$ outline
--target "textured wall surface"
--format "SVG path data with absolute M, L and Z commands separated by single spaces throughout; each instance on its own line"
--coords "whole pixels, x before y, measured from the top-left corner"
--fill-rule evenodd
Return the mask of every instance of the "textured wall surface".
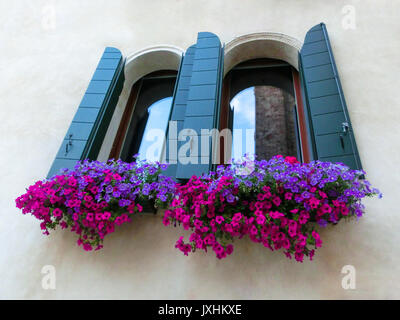
M 0 298 L 148 298 L 193 299 L 197 298 L 256 299 L 283 298 L 341 299 L 400 298 L 400 218 L 398 204 L 400 173 L 398 166 L 400 159 L 400 110 L 398 96 L 400 67 L 398 56 L 400 45 L 399 1 L 391 0 L 338 1 L 308 0 L 297 1 L 183 0 L 120 0 L 74 1 L 28 0 L 8 1 L 0 0 L 0 71 L 0 119 L 0 182 Z M 308 29 L 322 21 L 326 23 L 341 78 L 363 165 L 371 182 L 383 191 L 384 199 L 365 201 L 368 213 L 358 222 L 344 223 L 322 230 L 323 247 L 318 250 L 314 261 L 301 264 L 286 259 L 282 253 L 272 252 L 247 240 L 237 241 L 234 253 L 227 259 L 219 261 L 211 254 L 198 253 L 185 257 L 173 247 L 183 230 L 162 226 L 160 215 L 139 217 L 106 239 L 105 248 L 98 252 L 87 253 L 77 247 L 73 233 L 57 231 L 46 237 L 42 235 L 37 221 L 32 217 L 23 215 L 15 208 L 14 200 L 30 184 L 46 175 L 86 88 L 105 46 L 116 46 L 126 56 L 151 46 L 170 45 L 184 49 L 195 42 L 197 31 L 210 31 L 218 34 L 223 42 L 228 42 L 238 36 L 254 32 L 277 32 L 293 37 L 302 42 Z M 357 273 L 355 290 L 344 290 L 341 285 L 342 277 L 341 270 L 344 265 L 354 265 Z M 53 265 L 56 270 L 56 290 L 44 290 L 41 285 L 42 277 L 41 271 L 44 265 Z M 342 11 L 346 5 L 354 5 L 356 21 L 355 29 L 345 29 L 342 23 L 346 15 Z

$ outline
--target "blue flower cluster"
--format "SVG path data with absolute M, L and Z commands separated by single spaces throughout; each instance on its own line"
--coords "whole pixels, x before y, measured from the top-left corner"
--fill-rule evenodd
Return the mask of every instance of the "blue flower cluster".
M 167 204 L 171 199 L 175 190 L 175 181 L 170 177 L 162 175 L 162 171 L 166 169 L 168 165 L 157 162 L 150 163 L 136 159 L 135 162 L 128 163 L 121 160 L 110 160 L 105 162 L 85 160 L 77 163 L 73 170 L 65 170 L 63 173 L 77 177 L 79 189 L 84 190 L 90 182 L 89 177 L 97 181 L 97 185 L 99 189 L 95 197 L 98 202 L 105 201 L 108 203 L 114 199 L 119 199 L 118 203 L 120 207 L 125 207 L 130 205 L 134 201 L 145 199 L 154 199 L 158 204 L 163 203 Z
M 268 181 L 274 181 L 281 185 L 287 191 L 294 193 L 294 200 L 298 203 L 303 203 L 305 199 L 309 199 L 313 197 L 317 191 L 325 191 L 328 197 L 333 198 L 348 205 L 350 209 L 349 215 L 362 216 L 364 208 L 361 202 L 362 198 L 374 195 L 378 195 L 380 199 L 382 195 L 378 189 L 372 188 L 370 182 L 365 179 L 365 170 L 352 170 L 347 166 L 341 163 L 322 162 L 318 160 L 307 163 L 300 163 L 293 157 L 285 157 L 277 155 L 269 160 L 257 160 L 245 157 L 244 159 L 232 162 L 230 166 L 218 166 L 216 171 L 202 177 L 211 179 L 215 181 L 210 184 L 209 191 L 211 192 L 218 184 L 218 179 L 223 176 L 233 177 L 233 186 L 243 185 L 248 188 L 254 190 L 263 185 Z M 225 190 L 223 195 L 230 204 L 235 201 L 234 195 Z M 321 218 L 320 225 L 325 226 L 327 222 Z M 333 218 L 331 222 L 337 222 Z M 307 201 L 305 205 L 307 208 Z

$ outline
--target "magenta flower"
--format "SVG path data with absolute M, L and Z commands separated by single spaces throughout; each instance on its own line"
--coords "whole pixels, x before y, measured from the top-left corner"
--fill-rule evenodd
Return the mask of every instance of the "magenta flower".
M 284 215 L 284 214 L 277 211 L 272 211 L 270 212 L 269 213 L 270 217 L 274 219 L 278 219 L 285 216 Z
M 261 215 L 257 217 L 256 220 L 257 224 L 261 225 L 265 225 L 264 224 L 266 220 L 265 216 Z
M 55 208 L 53 211 L 53 215 L 58 218 L 62 217 L 62 210 L 58 208 Z
M 231 244 L 227 245 L 226 250 L 227 255 L 230 255 L 233 251 L 233 246 L 234 245 Z
M 220 224 L 223 222 L 224 222 L 225 219 L 223 218 L 225 217 L 219 216 L 216 217 L 216 221 L 219 225 Z
M 274 196 L 272 200 L 272 202 L 273 202 L 275 206 L 279 206 L 281 204 L 281 200 L 278 196 Z

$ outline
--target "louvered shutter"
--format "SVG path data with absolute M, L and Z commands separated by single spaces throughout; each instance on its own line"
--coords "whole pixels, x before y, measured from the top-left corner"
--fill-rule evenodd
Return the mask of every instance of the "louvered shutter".
M 193 61 L 190 80 L 188 88 L 183 129 L 189 129 L 197 135 L 197 144 L 193 134 L 179 145 L 180 149 L 187 143 L 194 142 L 190 150 L 186 155 L 194 155 L 195 160 L 185 164 L 178 158 L 176 178 L 181 179 L 188 179 L 193 175 L 200 175 L 210 171 L 212 164 L 212 151 L 215 146 L 212 146 L 210 135 L 204 139 L 208 141 L 205 154 L 201 152 L 202 147 L 201 144 L 202 140 L 201 129 L 206 129 L 210 130 L 218 127 L 218 122 L 223 70 L 223 50 L 219 38 L 214 34 L 207 32 L 199 32 L 197 42 L 193 50 Z
M 193 45 L 187 49 L 182 59 L 175 86 L 169 125 L 168 128 L 166 144 L 166 153 L 165 155 L 166 161 L 169 165 L 167 170 L 162 174 L 176 178 L 177 164 L 177 156 L 179 147 L 182 143 L 178 141 L 178 133 L 182 130 L 184 121 L 188 96 L 189 87 L 192 73 L 195 45 Z
M 341 162 L 354 169 L 361 169 L 361 164 L 344 96 L 325 24 L 321 23 L 310 29 L 306 35 L 304 43 L 299 55 L 299 65 L 306 104 L 308 108 L 309 126 L 314 149 L 314 157 L 322 161 Z
M 115 48 L 107 47 L 103 54 L 75 115 L 64 139 L 48 174 L 48 178 L 58 173 L 64 168 L 72 169 L 78 160 L 90 159 L 95 160 L 99 152 L 120 94 L 122 90 L 124 79 L 124 62 L 121 52 Z

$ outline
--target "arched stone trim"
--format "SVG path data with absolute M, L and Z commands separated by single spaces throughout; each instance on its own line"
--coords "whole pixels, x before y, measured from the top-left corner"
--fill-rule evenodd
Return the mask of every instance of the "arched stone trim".
M 178 71 L 181 59 L 184 52 L 182 49 L 174 46 L 166 45 L 161 45 L 143 49 L 128 56 L 125 63 L 125 80 L 122 92 L 115 110 L 97 160 L 106 161 L 110 152 L 125 108 L 128 100 L 131 89 L 134 83 L 144 76 L 152 72 L 160 70 L 174 70 Z
M 287 35 L 279 33 L 265 32 L 261 32 L 259 33 L 253 33 L 237 37 L 225 45 L 224 71 L 224 75 L 232 69 L 236 65 L 247 60 L 259 58 L 270 58 L 279 59 L 287 62 L 297 69 L 298 69 L 298 54 L 302 45 L 300 41 Z
M 130 89 L 135 82 L 147 74 L 156 71 L 165 69 L 174 70 L 178 70 L 183 52 L 185 51 L 177 47 L 171 46 L 157 46 L 144 49 L 131 55 L 126 58 L 125 69 L 125 81 L 124 88 Z

